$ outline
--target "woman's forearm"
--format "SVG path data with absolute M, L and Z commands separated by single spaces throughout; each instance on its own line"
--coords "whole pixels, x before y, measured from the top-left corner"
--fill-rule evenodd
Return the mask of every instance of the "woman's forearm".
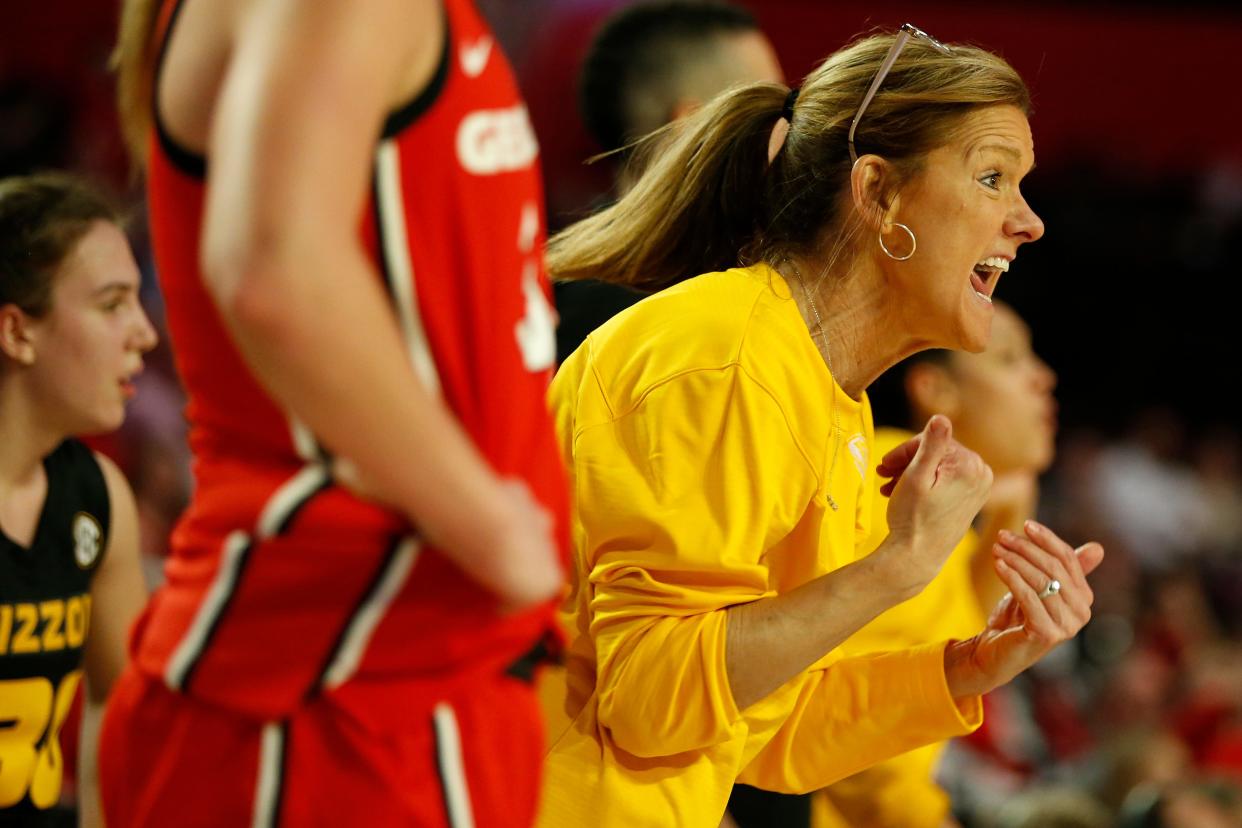
M 333 451 L 354 465 L 368 495 L 396 508 L 467 571 L 477 576 L 511 581 L 520 594 L 523 579 L 547 580 L 543 573 L 508 571 L 503 556 L 506 533 L 520 532 L 528 522 L 469 439 L 444 402 L 422 384 L 415 373 L 374 270 L 360 250 L 326 245 L 295 259 L 261 257 L 238 262 L 243 272 L 233 293 L 220 297 L 220 310 L 249 366 L 265 389 Z
M 816 662 L 885 610 L 916 595 L 922 585 L 902 576 L 893 564 L 904 556 L 893 553 L 891 538 L 871 555 L 819 577 L 787 593 L 729 608 L 726 647 L 727 675 L 736 706 L 740 711 L 759 701 Z

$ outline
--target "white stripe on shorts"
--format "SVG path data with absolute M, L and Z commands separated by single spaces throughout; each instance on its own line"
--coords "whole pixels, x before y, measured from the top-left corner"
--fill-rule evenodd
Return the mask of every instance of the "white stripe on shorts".
M 450 828 L 474 828 L 475 824 L 473 817 L 463 760 L 459 728 L 454 710 L 446 701 L 436 704 L 433 714 L 438 767 L 444 793 Z
M 265 724 L 262 732 L 254 808 L 252 816 L 251 828 L 274 828 L 277 810 L 282 782 L 282 771 L 284 759 L 285 740 L 282 725 L 276 721 Z

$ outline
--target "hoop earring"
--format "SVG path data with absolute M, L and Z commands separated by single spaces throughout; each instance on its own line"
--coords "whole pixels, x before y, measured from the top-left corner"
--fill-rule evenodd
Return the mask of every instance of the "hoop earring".
M 907 226 L 901 223 L 894 223 L 894 226 L 902 229 L 909 235 L 911 242 L 911 250 L 906 256 L 896 256 L 888 249 L 883 240 L 883 233 L 882 229 L 878 232 L 877 237 L 881 248 L 888 257 L 897 261 L 906 261 L 913 257 L 917 248 L 917 238 L 911 229 Z

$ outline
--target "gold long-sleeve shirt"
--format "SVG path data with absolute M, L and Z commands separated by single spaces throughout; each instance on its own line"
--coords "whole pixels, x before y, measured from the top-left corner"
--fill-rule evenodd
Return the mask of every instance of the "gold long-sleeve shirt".
M 908 752 L 865 770 L 828 788 L 814 804 L 813 828 L 939 828 L 950 812 L 949 796 L 934 781 L 933 772 L 946 745 L 937 743 Z M 842 652 L 854 654 L 908 647 L 947 638 L 965 639 L 981 631 L 988 618 L 974 588 L 973 559 L 979 552 L 979 536 L 969 529 L 934 580 L 918 595 L 884 612 L 844 643 Z M 871 533 L 858 549 L 861 554 L 870 554 L 889 533 L 886 517 L 887 499 L 877 494 L 873 498 Z M 875 438 L 877 459 L 914 436 L 905 430 L 877 428 Z
M 738 710 L 726 677 L 727 608 L 785 592 L 854 560 L 872 521 L 872 430 L 868 404 L 849 398 L 828 373 L 783 279 L 773 269 L 762 265 L 700 276 L 647 299 L 602 326 L 561 368 L 549 393 L 572 483 L 573 572 L 563 618 L 569 640 L 564 669 L 547 673 L 542 686 L 550 745 L 540 826 L 717 826 L 735 780 L 777 791 L 813 791 L 893 755 L 977 728 L 982 716 L 978 698 L 955 703 L 945 683 L 942 642 L 894 652 L 845 659 L 835 650 L 758 703 Z

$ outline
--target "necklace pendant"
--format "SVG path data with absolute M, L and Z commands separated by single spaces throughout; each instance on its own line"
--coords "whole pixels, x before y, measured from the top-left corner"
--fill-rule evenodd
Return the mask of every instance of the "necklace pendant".
M 827 501 L 831 508 L 834 512 L 839 510 L 839 506 L 833 497 L 829 493 L 827 496 Z

